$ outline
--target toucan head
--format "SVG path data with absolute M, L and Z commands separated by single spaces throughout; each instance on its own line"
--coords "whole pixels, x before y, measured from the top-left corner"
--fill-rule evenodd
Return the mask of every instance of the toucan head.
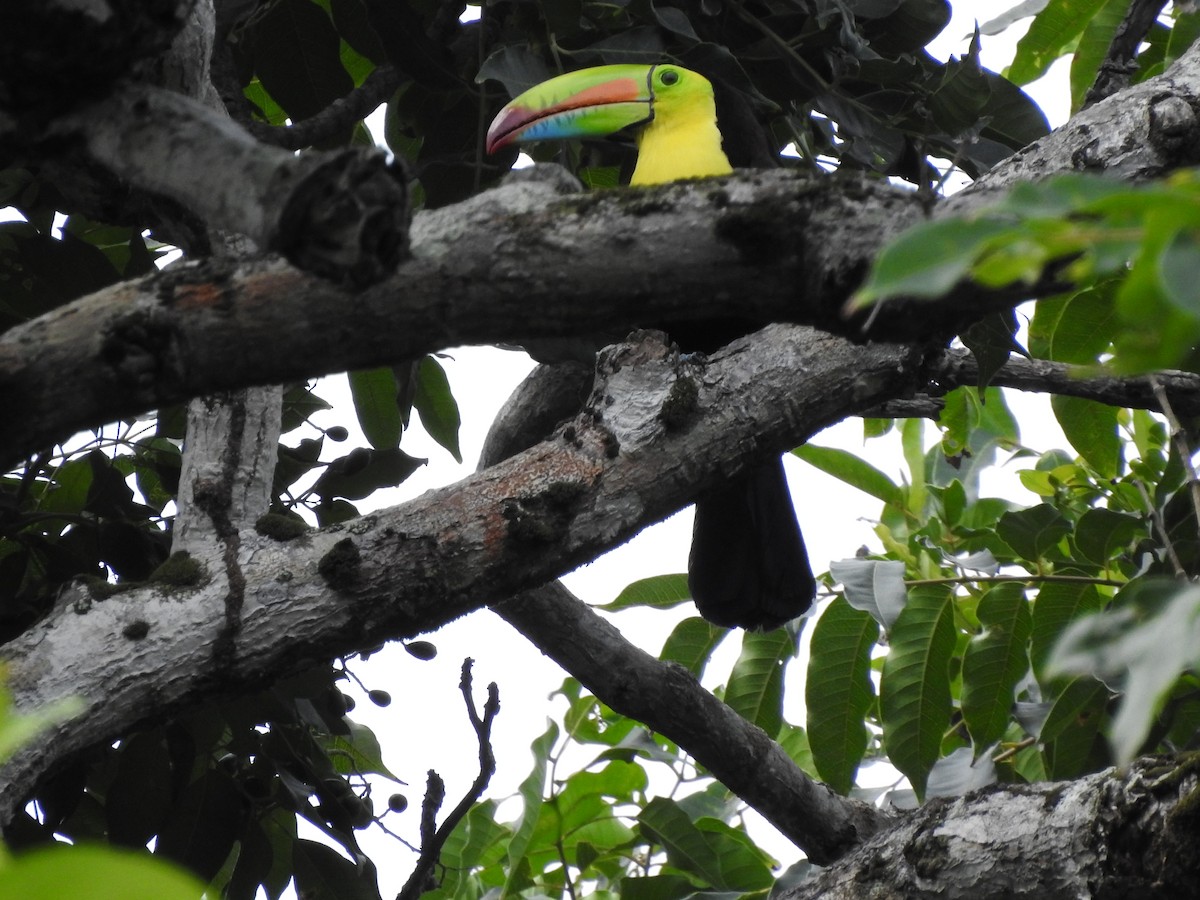
M 700 74 L 674 64 L 621 64 L 588 68 L 564 74 L 541 83 L 517 96 L 497 114 L 487 133 L 487 151 L 491 153 L 512 143 L 603 136 L 661 119 L 669 119 L 673 112 L 705 103 L 711 108 L 713 90 L 710 82 Z

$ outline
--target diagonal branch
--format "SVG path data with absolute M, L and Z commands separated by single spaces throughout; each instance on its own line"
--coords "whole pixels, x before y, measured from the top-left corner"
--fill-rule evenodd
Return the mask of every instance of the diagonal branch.
M 618 629 L 592 611 L 559 582 L 551 582 L 494 606 L 494 610 L 608 706 L 671 739 L 818 863 L 833 861 L 863 841 L 888 819 L 879 809 L 843 798 L 808 777 L 762 729 L 742 717 L 706 689 L 686 669 L 660 661 L 629 642 Z M 520 385 L 495 419 L 478 464 L 482 470 L 540 441 L 549 423 L 568 417 L 578 406 L 578 385 L 584 374 L 581 366 L 540 366 Z
M 0 820 L 9 820 L 40 777 L 74 753 L 140 722 L 203 701 L 218 691 L 232 692 L 392 638 L 414 635 L 559 576 L 691 502 L 696 493 L 802 441 L 831 422 L 923 383 L 922 356 L 901 346 L 860 346 L 806 329 L 773 325 L 707 359 L 680 359 L 651 334 L 610 350 L 604 380 L 586 410 L 556 437 L 488 470 L 394 508 L 281 543 L 250 531 L 239 534 L 238 563 L 244 586 L 240 627 L 232 634 L 225 623 L 222 579 L 165 587 L 135 584 L 116 594 L 77 583 L 64 590 L 49 616 L 3 648 L 10 688 L 18 709 L 40 708 L 66 696 L 78 696 L 87 707 L 0 769 Z M 218 666 L 213 650 L 222 639 L 228 642 Z M 684 409 L 677 402 L 681 394 L 695 397 Z M 685 379 L 696 392 L 672 389 Z M 671 417 L 655 413 L 673 402 Z
M 1136 60 L 1139 47 L 1166 5 L 1166 0 L 1133 0 L 1126 12 L 1113 37 L 1105 57 L 1101 63 L 1095 80 L 1088 90 L 1083 102 L 1085 108 L 1129 86 L 1131 79 L 1137 68 Z
M 814 863 L 826 865 L 858 846 L 890 819 L 886 813 L 865 803 L 841 797 L 825 785 L 811 780 L 772 738 L 702 687 L 684 667 L 662 662 L 628 642 L 615 627 L 596 614 L 557 581 L 525 593 L 494 607 L 498 613 L 607 705 L 675 742 L 807 854 Z

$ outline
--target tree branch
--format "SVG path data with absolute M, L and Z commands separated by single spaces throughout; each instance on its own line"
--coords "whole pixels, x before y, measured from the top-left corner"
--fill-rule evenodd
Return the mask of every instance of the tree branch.
M 405 254 L 409 214 L 405 173 L 398 165 L 389 165 L 381 153 L 354 148 L 297 156 L 289 151 L 259 143 L 227 116 L 176 92 L 143 85 L 131 85 L 98 103 L 56 121 L 50 136 L 69 145 L 81 139 L 88 157 L 136 188 L 170 198 L 205 219 L 210 228 L 244 234 L 265 250 L 279 251 L 299 268 L 352 286 L 373 283 L 392 271 Z
M 633 323 L 661 324 L 733 315 L 761 321 L 801 321 L 853 336 L 928 340 L 947 337 L 967 322 L 1031 294 L 991 293 L 965 284 L 938 303 L 887 303 L 871 312 L 871 319 L 844 319 L 843 306 L 882 244 L 924 215 L 919 197 L 886 185 L 842 179 L 812 179 L 796 172 L 747 172 L 723 180 L 563 197 L 568 181 L 531 182 L 528 176 L 464 203 L 417 216 L 412 231 L 414 257 L 378 286 L 354 296 L 280 264 L 196 264 L 99 292 L 0 335 L 0 415 L 12 425 L 0 441 L 1 468 L 79 429 L 199 394 L 387 363 L 457 343 L 525 343 L 546 338 L 621 334 Z M 1146 178 L 1200 158 L 1200 129 L 1190 103 L 1200 103 L 1200 48 L 1197 44 L 1167 72 L 1088 109 L 938 208 L 938 214 L 966 213 L 988 203 L 1013 182 L 1103 164 L 1113 175 Z M 671 253 L 662 251 L 663 235 L 670 235 Z M 63 382 L 80 388 L 62 397 Z
M 986 883 L 988 896 L 1025 900 L 1101 896 L 1096 886 L 1104 886 L 1113 896 L 1171 900 L 1180 897 L 1179 885 L 1196 884 L 1200 873 L 1194 851 L 1196 817 L 1191 807 L 1198 784 L 1194 766 L 1186 761 L 1152 758 L 1071 781 L 1016 785 L 997 785 L 951 800 L 933 800 L 895 820 L 892 827 L 878 832 L 852 855 L 781 896 L 781 900 L 855 900 L 902 897 L 911 900 L 979 897 L 980 885 Z
M 421 851 L 419 860 L 396 900 L 413 900 L 436 885 L 433 872 L 446 841 L 457 826 L 483 794 L 496 768 L 495 760 L 490 741 L 492 724 L 499 711 L 499 692 L 495 682 L 488 684 L 488 697 L 481 716 L 475 707 L 472 692 L 471 658 L 466 658 L 463 663 L 460 684 L 469 718 L 478 740 L 480 770 L 469 789 L 435 832 L 433 827 L 437 806 L 427 815 L 425 803 L 422 809 L 421 834 Z M 430 774 L 431 785 L 436 775 L 431 769 Z M 427 791 L 427 800 L 434 791 Z
M 385 282 L 355 295 L 277 262 L 236 264 L 214 261 L 180 266 L 144 280 L 122 283 L 0 334 L 0 415 L 13 424 L 0 438 L 0 469 L 92 423 L 111 420 L 204 393 L 395 362 L 458 343 L 528 343 L 541 339 L 587 336 L 596 348 L 627 332 L 632 323 L 666 323 L 732 315 L 761 321 L 815 319 L 852 331 L 839 309 L 880 244 L 922 215 L 917 197 L 889 186 L 782 173 L 744 173 L 720 182 L 673 185 L 653 190 L 561 196 L 568 182 L 518 181 L 457 206 L 420 215 L 413 228 L 413 257 Z M 896 340 L 917 329 L 926 340 L 937 313 L 923 305 L 919 317 L 900 304 L 879 317 L 875 327 Z M 946 313 L 956 324 L 964 320 L 962 303 Z M 672 235 L 672 254 L 662 254 L 663 234 Z M 989 306 L 988 298 L 976 296 L 975 308 Z
M 592 611 L 560 583 L 554 581 L 494 606 L 496 612 L 612 709 L 668 737 L 817 862 L 826 864 L 853 849 L 888 818 L 876 808 L 840 797 L 826 787 L 811 780 L 761 728 L 745 720 L 697 682 L 686 669 L 660 661 L 626 640 L 618 629 Z M 578 385 L 583 366 L 539 366 L 519 385 L 496 418 L 481 453 L 479 469 L 485 469 L 539 442 L 553 424 L 579 408 Z
M 87 708 L 0 769 L 0 821 L 10 818 L 39 777 L 73 753 L 150 718 L 202 701 L 217 691 L 232 692 L 390 638 L 411 636 L 561 575 L 691 502 L 696 493 L 806 439 L 832 421 L 924 382 L 921 355 L 898 345 L 859 346 L 803 328 L 774 326 L 732 344 L 708 360 L 681 359 L 651 335 L 606 351 L 603 378 L 587 409 L 560 434 L 499 465 L 392 509 L 282 543 L 242 531 L 237 561 L 245 583 L 240 625 L 217 667 L 215 649 L 226 630 L 223 581 L 162 587 L 139 586 L 111 595 L 77 584 L 65 589 L 51 615 L 2 649 L 18 709 L 38 709 L 64 696 L 79 696 Z M 695 388 L 695 404 L 680 409 L 673 386 L 682 380 Z M 670 417 L 657 413 L 673 402 Z
M 1077 397 L 1112 406 L 1164 411 L 1156 390 L 1156 383 L 1169 396 L 1176 411 L 1187 416 L 1200 415 L 1200 375 L 1174 370 L 1163 371 L 1149 376 L 1089 376 L 1087 368 L 1014 355 L 992 376 L 991 385 L 1025 391 Z M 942 388 L 978 385 L 979 368 L 976 360 L 968 350 L 951 348 L 946 350 L 940 362 L 932 364 L 933 378 Z
M 1100 64 L 1095 81 L 1088 90 L 1083 103 L 1085 108 L 1129 86 L 1131 78 L 1137 67 L 1136 62 L 1138 48 L 1166 5 L 1165 0 L 1133 0 L 1126 12 L 1112 39 L 1104 60 Z
M 290 150 L 299 150 L 341 135 L 387 100 L 403 82 L 406 76 L 388 62 L 373 69 L 360 85 L 312 117 L 288 126 L 277 126 L 255 120 L 247 122 L 247 129 L 258 140 Z
M 811 780 L 770 736 L 712 695 L 684 667 L 664 663 L 628 642 L 615 627 L 600 617 L 556 581 L 497 605 L 495 610 L 606 704 L 675 742 L 808 855 L 817 864 L 826 865 L 849 852 L 888 821 L 888 815 L 875 807 L 842 797 L 823 784 Z

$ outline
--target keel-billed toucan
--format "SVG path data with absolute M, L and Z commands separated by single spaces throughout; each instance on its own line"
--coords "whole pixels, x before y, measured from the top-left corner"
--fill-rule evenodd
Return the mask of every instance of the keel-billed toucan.
M 632 129 L 637 141 L 638 155 L 631 185 L 647 185 L 730 173 L 732 169 L 722 146 L 712 84 L 700 74 L 675 65 L 625 65 L 596 67 L 568 73 L 539 84 L 512 100 L 494 119 L 487 134 L 489 153 L 514 142 L 596 137 Z M 689 560 L 689 587 L 701 615 L 718 625 L 772 629 L 808 610 L 814 597 L 815 583 L 787 488 L 782 463 L 779 459 L 702 496 L 697 500 L 692 548 Z M 714 350 L 715 346 L 684 346 L 685 350 Z M 738 335 L 726 333 L 725 342 Z

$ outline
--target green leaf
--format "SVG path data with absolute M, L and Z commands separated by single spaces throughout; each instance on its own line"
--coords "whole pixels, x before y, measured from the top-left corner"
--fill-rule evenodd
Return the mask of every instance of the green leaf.
M 738 832 L 716 819 L 702 819 L 694 823 L 675 801 L 657 796 L 638 814 L 638 823 L 666 850 L 669 866 L 696 876 L 709 887 L 719 890 L 751 891 L 767 889 L 773 881 L 767 860 L 743 832 Z
M 309 118 L 354 88 L 353 80 L 341 63 L 339 37 L 328 14 L 310 0 L 280 0 L 255 19 L 247 30 L 253 50 L 255 72 L 269 93 L 294 120 Z
M 211 880 L 225 862 L 234 845 L 236 830 L 242 814 L 243 795 L 229 776 L 217 770 L 210 770 L 187 787 L 160 832 L 155 853 L 185 866 L 205 881 Z
M 681 875 L 671 874 L 662 874 L 646 877 L 626 877 L 621 882 L 621 900 L 679 900 L 696 895 L 695 885 L 692 880 Z
M 1087 399 L 1061 395 L 1051 397 L 1051 405 L 1057 419 L 1072 447 L 1104 478 L 1114 478 L 1119 474 L 1122 449 L 1122 442 L 1118 432 L 1118 411 L 1115 407 Z
M 370 445 L 377 449 L 393 449 L 399 447 L 402 431 L 402 419 L 397 400 L 397 383 L 391 367 L 380 367 L 374 369 L 351 371 L 347 376 L 358 422 Z
M 170 758 L 162 730 L 135 733 L 121 742 L 116 775 L 108 789 L 105 806 L 105 817 L 110 842 L 134 848 L 144 848 L 149 840 L 158 832 L 175 799 Z
M 678 624 L 667 638 L 659 655 L 659 659 L 665 662 L 673 662 L 683 666 L 693 673 L 697 678 L 701 677 L 713 651 L 730 632 L 729 629 L 714 625 L 699 617 L 689 617 Z
M 1030 609 L 1020 584 L 995 584 L 978 603 L 977 615 L 984 630 L 970 641 L 963 657 L 961 705 L 963 716 L 974 745 L 974 756 L 978 756 L 1003 736 L 1009 724 L 1015 688 L 1029 669 L 1028 647 L 1032 629 Z
M 933 298 L 941 296 L 967 277 L 975 261 L 991 243 L 1003 237 L 1012 237 L 1020 234 L 1019 229 L 1010 223 L 996 218 L 980 218 L 968 220 L 941 220 L 920 224 L 906 231 L 885 247 L 876 260 L 866 282 L 851 301 L 854 307 L 860 308 L 889 297 L 903 296 L 921 298 Z
M 903 562 L 891 560 L 847 559 L 831 562 L 830 571 L 833 578 L 842 584 L 846 601 L 854 608 L 868 613 L 885 628 L 890 629 L 908 601 L 907 589 L 904 583 L 905 566 Z
M 823 447 L 808 443 L 791 451 L 794 455 L 822 471 L 887 503 L 899 506 L 903 501 L 903 492 L 886 474 L 852 453 L 836 448 Z
M 314 484 L 312 490 L 326 501 L 341 498 L 349 500 L 363 499 L 379 488 L 396 486 L 404 481 L 419 467 L 426 464 L 426 460 L 413 457 L 398 449 L 366 451 L 366 456 L 354 451 L 331 464 Z
M 335 771 L 343 775 L 372 774 L 381 775 L 395 782 L 402 783 L 387 767 L 382 760 L 382 749 L 378 739 L 370 728 L 360 723 L 348 720 L 345 724 L 349 727 L 350 735 L 319 735 L 318 740 L 332 761 Z
M 1166 298 L 1180 309 L 1194 314 L 1200 311 L 1200 304 L 1197 300 L 1196 273 L 1200 271 L 1200 236 L 1195 229 L 1195 223 L 1187 223 L 1193 226 L 1190 230 L 1181 230 L 1174 232 L 1158 259 L 1159 278 Z
M 1106 570 L 1111 568 L 1116 557 L 1129 548 L 1134 539 L 1144 533 L 1145 527 L 1139 518 L 1104 508 L 1093 508 L 1086 511 L 1077 522 L 1073 536 L 1074 545 L 1083 557 Z
M 1041 585 L 1033 607 L 1032 618 L 1031 660 L 1038 680 L 1045 680 L 1044 667 L 1050 653 L 1061 634 L 1070 623 L 1101 608 L 1101 600 L 1095 585 L 1086 583 L 1050 583 Z
M 294 850 L 295 877 L 297 894 L 307 900 L 379 900 L 380 896 L 374 873 L 374 866 L 363 856 L 364 864 L 360 866 L 342 856 L 329 846 L 309 840 L 296 840 Z
M 638 580 L 627 585 L 614 600 L 598 608 L 613 612 L 632 607 L 647 607 L 657 609 L 669 609 L 691 600 L 691 594 L 685 574 L 667 574 Z
M 549 769 L 549 758 L 559 735 L 558 725 L 551 721 L 546 731 L 533 742 L 531 748 L 534 758 L 534 768 L 521 784 L 518 791 L 523 801 L 523 809 L 520 820 L 508 844 L 507 857 L 508 862 L 505 886 L 505 893 L 517 890 L 527 876 L 521 873 L 528 869 L 527 854 L 545 805 L 543 801 Z
M 500 82 L 510 97 L 515 97 L 532 87 L 552 77 L 555 73 L 549 68 L 541 55 L 533 52 L 528 45 L 517 43 L 503 46 L 491 52 L 487 59 L 481 65 L 475 77 L 476 83 L 481 84 L 488 79 Z
M 1114 304 L 1114 284 L 1109 281 L 1067 296 L 1042 300 L 1037 303 L 1029 331 L 1030 350 L 1037 357 L 1065 363 L 1093 364 L 1107 351 L 1118 324 Z
M 1043 742 L 1053 741 L 1062 735 L 1066 729 L 1076 724 L 1091 710 L 1095 710 L 1109 697 L 1109 692 L 1102 682 L 1088 675 L 1080 675 L 1068 680 L 1052 703 L 1050 709 L 1039 730 L 1037 736 Z
M 928 779 L 928 798 L 960 796 L 974 790 L 980 789 L 997 781 L 995 767 L 990 755 L 975 756 L 968 747 L 961 747 L 935 762 Z
M 997 533 L 1024 561 L 1035 561 L 1040 559 L 1066 535 L 1071 531 L 1071 524 L 1057 509 L 1047 503 L 1026 509 L 1008 512 L 1001 516 L 997 524 Z
M 461 417 L 457 403 L 454 398 L 444 369 L 434 356 L 425 356 L 420 362 L 416 387 L 412 404 L 417 411 L 424 429 L 437 443 L 448 451 L 458 463 L 462 462 L 459 435 Z
M 206 887 L 182 870 L 144 852 L 125 851 L 110 847 L 57 844 L 24 853 L 0 865 L 0 896 L 16 899 L 85 898 L 89 900 L 199 900 Z
M 988 386 L 996 373 L 1007 361 L 1013 351 L 1024 352 L 1016 341 L 1017 323 L 1015 313 L 1012 309 L 991 314 L 972 324 L 961 336 L 962 341 L 976 359 L 979 367 L 979 381 L 976 387 L 983 388 Z
M 1124 684 L 1124 693 L 1109 737 L 1119 763 L 1128 762 L 1138 752 L 1179 675 L 1200 663 L 1200 587 L 1172 582 L 1144 582 L 1123 591 L 1126 606 L 1077 621 L 1065 631 L 1048 664 L 1050 674 L 1090 674 L 1110 684 L 1120 678 Z
M 38 506 L 39 511 L 45 513 L 61 512 L 74 515 L 82 512 L 85 507 L 93 479 L 93 467 L 87 458 L 77 458 L 63 463 L 54 473 L 53 480 Z
M 724 702 L 747 720 L 759 726 L 769 735 L 777 734 L 782 724 L 783 676 L 786 663 L 795 653 L 795 639 L 787 629 L 778 628 L 765 633 L 749 631 L 743 632 L 741 653 L 731 672 L 724 696 Z
M 818 620 L 812 635 L 806 689 L 807 726 L 813 761 L 822 778 L 832 789 L 847 795 L 853 786 L 858 765 L 868 745 L 869 735 L 864 719 L 873 702 L 874 690 L 870 677 L 871 652 L 879 637 L 879 625 L 868 613 L 851 607 L 843 598 L 836 598 Z
M 880 706 L 884 745 L 893 764 L 908 777 L 918 795 L 923 796 L 927 776 L 939 754 L 943 735 L 949 726 L 950 700 L 949 662 L 955 646 L 952 595 L 947 589 L 922 587 L 911 591 L 909 601 L 890 632 L 890 649 L 883 667 L 880 692 Z
M 1018 85 L 1027 84 L 1041 76 L 1053 61 L 1069 52 L 1089 21 L 1104 4 L 1105 0 L 1051 0 L 1042 11 L 1037 15 L 1026 34 L 1018 43 L 1013 62 L 1006 73 L 1008 78 Z
M 337 30 L 344 41 L 358 53 L 378 65 L 386 62 L 386 53 L 369 20 L 366 9 L 361 0 L 330 0 L 330 11 Z

